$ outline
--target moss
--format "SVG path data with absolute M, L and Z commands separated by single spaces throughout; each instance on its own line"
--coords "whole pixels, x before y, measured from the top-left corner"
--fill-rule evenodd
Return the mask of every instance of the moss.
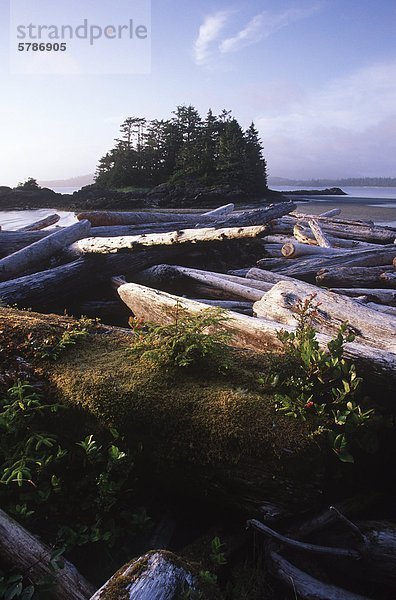
M 145 570 L 151 557 L 156 554 L 160 553 L 165 559 L 187 572 L 189 572 L 197 578 L 198 574 L 194 566 L 188 563 L 178 556 L 169 551 L 161 550 L 162 551 L 154 550 L 137 559 L 134 559 L 119 569 L 113 576 L 107 586 L 105 591 L 101 596 L 101 600 L 128 600 L 129 596 L 128 591 L 128 587 L 136 581 Z
M 143 443 L 142 465 L 151 475 L 167 480 L 168 484 L 186 485 L 195 478 L 201 494 L 223 489 L 223 482 L 232 479 L 234 491 L 251 486 L 253 496 L 261 489 L 278 495 L 278 501 L 294 504 L 296 481 L 302 490 L 298 503 L 309 499 L 323 476 L 323 460 L 317 439 L 312 438 L 310 424 L 284 417 L 275 411 L 273 397 L 259 386 L 258 378 L 267 368 L 268 358 L 240 350 L 233 350 L 235 367 L 225 376 L 194 375 L 180 371 L 172 376 L 146 360 L 131 358 L 127 349 L 131 334 L 100 327 L 65 352 L 55 363 L 33 360 L 35 368 L 41 371 L 50 383 L 58 400 L 80 408 L 103 424 L 115 426 L 125 434 L 135 448 L 138 441 Z M 25 343 L 28 331 L 44 336 L 53 331 L 62 331 L 69 319 L 62 317 L 4 310 L 0 311 L 0 329 L 7 328 L 7 337 Z

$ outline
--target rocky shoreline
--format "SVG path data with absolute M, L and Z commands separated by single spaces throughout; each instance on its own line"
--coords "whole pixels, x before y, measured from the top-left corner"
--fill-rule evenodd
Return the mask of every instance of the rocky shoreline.
M 187 185 L 173 185 L 163 184 L 147 191 L 141 190 L 125 191 L 110 190 L 93 184 L 82 188 L 72 194 L 60 194 L 48 188 L 40 188 L 36 190 L 13 189 L 5 186 L 0 186 L 0 210 L 24 210 L 44 208 L 51 208 L 61 210 L 104 210 L 108 209 L 117 210 L 125 210 L 163 208 L 185 208 L 200 207 L 204 208 L 232 202 L 241 206 L 252 203 L 284 201 L 283 193 L 269 190 L 265 197 L 253 198 L 241 190 L 230 186 L 214 187 L 207 187 Z

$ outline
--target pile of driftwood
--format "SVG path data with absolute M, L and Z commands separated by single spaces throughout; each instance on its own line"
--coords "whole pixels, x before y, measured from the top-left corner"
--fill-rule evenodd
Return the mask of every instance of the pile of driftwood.
M 280 347 L 276 334 L 281 324 L 284 329 L 295 327 L 293 308 L 297 302 L 313 295 L 319 307 L 316 328 L 324 344 L 346 319 L 357 340 L 347 346 L 346 354 L 375 373 L 394 377 L 396 361 L 396 229 L 376 226 L 371 222 L 336 219 L 337 210 L 317 217 L 292 212 L 297 207 L 289 202 L 235 213 L 233 204 L 205 213 L 94 212 L 78 214 L 79 222 L 69 227 L 52 230 L 39 228 L 55 220 L 56 216 L 16 232 L 0 231 L 0 299 L 6 304 L 45 312 L 65 310 L 101 317 L 112 311 L 122 311 L 118 299 L 109 297 L 110 284 L 136 316 L 161 323 L 169 317 L 168 307 L 178 302 L 187 310 L 196 311 L 212 304 L 229 311 L 228 327 L 232 331 L 235 344 L 258 350 L 270 350 Z M 230 270 L 232 261 L 220 272 L 199 268 L 212 247 L 221 248 L 236 242 L 235 254 L 253 239 L 258 260 L 249 268 Z
M 228 317 L 224 324 L 232 334 L 232 344 L 264 352 L 279 349 L 278 329 L 292 330 L 295 326 L 294 308 L 297 302 L 313 297 L 318 306 L 315 325 L 320 343 L 325 345 L 345 320 L 355 335 L 355 341 L 347 344 L 345 351 L 365 372 L 389 386 L 396 378 L 396 229 L 377 226 L 370 222 L 343 220 L 335 210 L 318 216 L 295 213 L 296 206 L 288 201 L 259 209 L 235 212 L 232 204 L 206 213 L 98 213 L 80 213 L 76 224 L 66 228 L 44 229 L 58 221 L 56 216 L 19 231 L 0 231 L 0 300 L 5 304 L 47 312 L 67 312 L 99 316 L 124 312 L 126 305 L 135 316 L 157 323 L 168 323 L 177 304 L 192 313 L 204 310 L 210 305 L 220 306 Z M 394 587 L 395 530 L 366 524 L 354 530 L 355 542 L 341 553 L 336 544 L 327 548 L 303 541 L 304 532 L 299 531 L 293 536 L 282 536 L 254 520 L 251 525 L 275 541 L 268 550 L 276 576 L 292 584 L 301 598 L 363 598 L 311 578 L 282 556 L 283 549 L 291 548 L 323 556 L 335 556 L 365 565 L 371 562 L 391 564 L 386 575 Z M 155 553 L 139 559 L 139 567 L 128 565 L 91 598 L 131 598 L 171 598 L 199 584 L 193 575 L 167 554 Z M 89 598 L 93 593 L 91 587 L 66 564 L 64 590 L 57 590 L 57 598 Z M 11 535 L 8 546 L 16 549 L 15 561 L 33 542 L 26 543 L 25 532 L 5 515 L 0 513 L 1 536 Z M 203 269 L 208 254 L 215 248 L 218 253 L 228 247 L 222 269 Z M 235 268 L 244 246 L 254 242 L 255 264 L 245 262 L 244 268 Z M 37 552 L 44 556 L 48 549 L 38 547 Z

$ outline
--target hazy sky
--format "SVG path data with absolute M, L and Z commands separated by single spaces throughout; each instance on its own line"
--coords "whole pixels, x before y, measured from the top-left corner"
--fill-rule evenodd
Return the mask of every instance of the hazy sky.
M 263 139 L 270 175 L 294 178 L 358 176 L 396 176 L 396 2 L 392 0 L 252 0 L 246 2 L 210 0 L 153 0 L 151 29 L 152 55 L 151 71 L 146 74 L 87 74 L 73 57 L 65 54 L 57 74 L 14 74 L 9 70 L 9 44 L 16 46 L 15 32 L 10 27 L 10 2 L 14 10 L 20 1 L 29 7 L 29 0 L 0 0 L 0 185 L 12 185 L 31 176 L 40 179 L 57 179 L 93 172 L 100 157 L 112 147 L 120 123 L 128 116 L 144 116 L 148 118 L 167 118 L 178 104 L 192 104 L 204 114 L 210 106 L 216 114 L 224 108 L 231 109 L 244 127 L 254 120 Z M 81 21 L 95 7 L 99 20 L 108 0 L 69 0 L 65 2 L 52 0 L 52 17 L 66 18 L 78 5 Z M 114 22 L 133 12 L 134 0 L 111 0 Z M 111 40 L 107 47 L 113 58 L 121 47 Z M 33 22 L 35 7 L 46 0 L 30 0 Z M 98 51 L 98 68 L 103 61 Z

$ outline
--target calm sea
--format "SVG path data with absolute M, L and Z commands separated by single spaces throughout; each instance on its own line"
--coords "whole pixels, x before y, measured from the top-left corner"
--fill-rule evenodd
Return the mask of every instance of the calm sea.
M 307 196 L 308 203 L 297 201 L 300 212 L 310 212 L 314 214 L 319 214 L 329 209 L 338 207 L 342 208 L 342 216 L 353 219 L 371 220 L 379 224 L 396 227 L 396 188 L 370 187 L 344 187 L 343 190 L 349 195 L 345 196 Z M 0 224 L 3 230 L 14 230 L 39 220 L 55 212 L 52 208 L 23 211 L 0 211 Z M 58 224 L 64 226 L 77 222 L 74 212 L 56 211 L 62 217 Z M 79 188 L 53 188 L 57 192 L 69 195 Z M 280 187 L 272 187 L 272 189 L 280 191 L 295 191 L 297 187 L 284 186 Z

